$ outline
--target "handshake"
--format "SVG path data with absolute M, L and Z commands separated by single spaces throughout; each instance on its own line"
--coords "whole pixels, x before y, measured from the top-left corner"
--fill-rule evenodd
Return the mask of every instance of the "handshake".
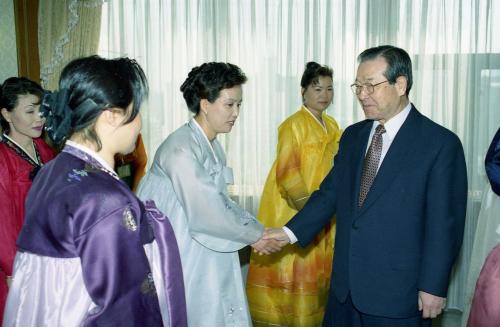
M 265 228 L 264 232 L 261 238 L 256 242 L 251 245 L 255 252 L 260 254 L 258 255 L 267 255 L 276 252 L 280 251 L 284 246 L 291 242 L 288 236 L 282 228 Z

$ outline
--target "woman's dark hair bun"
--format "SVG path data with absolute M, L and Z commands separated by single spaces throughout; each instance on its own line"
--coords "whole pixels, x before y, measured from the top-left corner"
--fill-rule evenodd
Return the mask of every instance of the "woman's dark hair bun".
M 66 137 L 70 134 L 71 130 L 72 111 L 69 106 L 68 103 L 70 93 L 66 88 L 61 90 L 52 92 L 48 91 L 44 93 L 40 108 L 41 113 L 46 119 L 45 127 L 48 135 L 55 144 L 59 144 L 63 142 Z
M 333 78 L 333 70 L 329 67 L 325 65 L 323 66 L 316 62 L 312 61 L 306 64 L 301 80 L 301 87 L 305 89 L 310 85 L 317 83 L 320 76 L 328 77 Z
M 75 59 L 67 64 L 61 73 L 58 91 L 44 93 L 41 105 L 41 111 L 46 119 L 46 129 L 49 137 L 58 146 L 75 133 L 79 133 L 82 138 L 96 145 L 100 151 L 102 144 L 95 129 L 95 123 L 102 112 L 111 108 L 121 111 L 127 118 L 123 124 L 127 124 L 134 120 L 138 113 L 141 105 L 149 90 L 146 77 L 143 70 L 136 61 L 128 58 L 107 59 L 96 56 L 92 56 Z
M 316 62 L 312 61 L 306 64 L 306 70 L 315 70 L 317 69 L 322 66 Z

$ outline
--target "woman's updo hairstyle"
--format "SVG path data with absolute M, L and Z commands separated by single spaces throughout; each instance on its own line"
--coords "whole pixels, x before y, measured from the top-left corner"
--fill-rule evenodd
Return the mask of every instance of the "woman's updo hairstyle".
M 0 109 L 4 108 L 10 112 L 18 105 L 18 100 L 20 95 L 29 95 L 31 94 L 37 96 L 41 100 L 44 91 L 40 85 L 35 82 L 23 77 L 11 77 L 6 79 L 2 85 L 0 85 Z M 10 128 L 9 124 L 0 113 L 0 123 L 3 131 L 8 132 Z
M 301 87 L 305 89 L 311 85 L 316 85 L 319 81 L 319 77 L 323 76 L 324 77 L 329 77 L 333 79 L 333 70 L 329 67 L 325 65 L 323 66 L 315 62 L 308 62 L 303 73 L 301 80 Z
M 60 144 L 75 133 L 79 133 L 86 140 L 95 144 L 99 150 L 103 147 L 95 131 L 95 123 L 99 115 L 105 110 L 116 108 L 129 117 L 124 124 L 130 123 L 138 114 L 141 104 L 148 94 L 148 84 L 144 72 L 136 61 L 128 58 L 106 59 L 96 56 L 91 56 L 74 60 L 65 66 L 61 74 L 58 91 L 45 94 L 42 102 L 41 111 L 47 119 L 46 128 L 49 136 L 55 144 Z M 127 108 L 133 102 L 132 111 L 126 112 Z
M 231 63 L 213 62 L 209 62 L 193 68 L 180 88 L 189 110 L 195 114 L 198 114 L 200 110 L 200 103 L 201 99 L 206 99 L 212 103 L 218 98 L 221 90 L 244 84 L 247 80 L 246 76 L 239 67 Z

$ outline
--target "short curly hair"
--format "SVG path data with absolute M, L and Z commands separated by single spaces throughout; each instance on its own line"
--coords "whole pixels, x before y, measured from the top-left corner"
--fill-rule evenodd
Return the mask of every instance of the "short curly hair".
M 200 100 L 205 99 L 212 103 L 219 97 L 221 90 L 244 84 L 247 80 L 247 78 L 241 69 L 237 66 L 231 63 L 215 62 L 209 62 L 193 68 L 189 73 L 188 76 L 180 88 L 189 110 L 195 114 L 198 114 L 200 110 Z

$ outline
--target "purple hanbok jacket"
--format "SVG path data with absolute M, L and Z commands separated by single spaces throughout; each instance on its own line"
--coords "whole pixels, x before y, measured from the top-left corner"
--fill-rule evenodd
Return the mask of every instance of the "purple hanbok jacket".
M 49 164 L 45 165 L 35 180 L 27 198 L 25 222 L 17 243 L 19 250 L 39 255 L 60 258 L 80 258 L 85 286 L 89 295 L 97 307 L 89 313 L 83 322 L 82 326 L 162 326 L 162 320 L 158 301 L 150 267 L 142 245 L 153 241 L 153 232 L 146 218 L 146 208 L 124 183 L 118 180 L 95 159 L 77 148 L 67 145 L 63 151 Z M 182 285 L 182 274 L 179 260 L 179 280 Z M 184 303 L 184 294 L 178 294 L 180 303 Z

